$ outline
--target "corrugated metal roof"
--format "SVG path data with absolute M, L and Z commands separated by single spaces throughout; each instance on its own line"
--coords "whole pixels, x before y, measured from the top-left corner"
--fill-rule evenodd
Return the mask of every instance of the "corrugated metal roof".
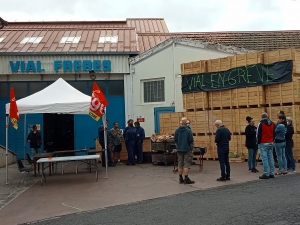
M 171 33 L 159 34 L 147 33 L 138 35 L 139 48 L 140 52 L 144 52 L 170 38 L 171 37 L 180 37 L 203 41 L 204 42 L 218 43 L 220 44 L 253 50 L 260 51 L 268 51 L 293 47 L 300 47 L 300 30 L 288 31 L 281 30 L 283 31 L 252 31 L 230 32 L 209 32 L 187 33 Z
M 42 54 L 50 53 L 61 54 L 75 54 L 102 53 L 137 54 L 138 50 L 137 42 L 136 38 L 137 34 L 134 28 L 100 28 L 95 29 L 91 28 L 89 29 L 77 28 L 76 30 L 73 28 L 67 28 L 61 29 L 49 28 L 21 29 L 18 28 L 14 29 L 6 29 L 0 30 L 0 37 L 6 37 L 0 44 L 0 54 L 23 54 L 27 53 Z M 44 37 L 39 44 L 32 43 L 21 44 L 19 43 L 27 36 L 40 37 Z M 78 44 L 70 43 L 60 43 L 61 38 L 67 36 L 81 36 L 80 40 Z M 117 43 L 98 43 L 100 36 L 118 36 L 118 40 Z
M 163 18 L 129 18 L 125 20 L 115 21 L 45 21 L 23 22 L 9 22 L 9 27 L 6 28 L 9 29 L 15 28 L 22 29 L 26 29 L 31 28 L 29 29 L 44 28 L 57 28 L 61 29 L 70 28 L 77 28 L 75 29 L 82 28 L 86 29 L 93 28 L 125 28 L 127 27 L 132 28 L 136 28 L 137 33 L 168 33 L 169 31 L 167 27 L 166 23 Z

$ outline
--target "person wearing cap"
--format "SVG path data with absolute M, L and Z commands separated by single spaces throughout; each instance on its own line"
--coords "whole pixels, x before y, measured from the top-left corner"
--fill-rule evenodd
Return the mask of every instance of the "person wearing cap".
M 128 155 L 128 161 L 126 165 L 135 165 L 134 152 L 135 146 L 137 139 L 137 133 L 135 128 L 133 125 L 133 120 L 131 119 L 127 121 L 128 126 L 125 128 L 123 136 L 125 141 L 127 151 Z
M 196 182 L 189 179 L 188 175 L 189 171 L 189 167 L 191 166 L 192 161 L 190 155 L 191 157 L 191 152 L 193 148 L 194 141 L 192 132 L 187 126 L 187 118 L 183 117 L 182 119 L 181 117 L 181 126 L 176 129 L 174 136 L 176 147 L 177 147 L 178 165 L 179 183 L 182 184 L 193 184 Z M 184 172 L 184 180 L 182 175 Z
M 30 144 L 31 154 L 30 156 L 33 161 L 34 155 L 39 153 L 39 150 L 41 146 L 41 135 L 39 131 L 37 130 L 37 126 L 35 125 L 33 125 L 32 129 L 29 134 L 27 138 L 27 140 Z
M 145 132 L 143 128 L 141 127 L 139 122 L 136 122 L 134 123 L 137 135 L 137 139 L 135 147 L 135 154 L 137 158 L 137 164 L 142 164 L 143 162 L 143 141 L 145 137 Z
M 218 181 L 223 181 L 230 180 L 230 174 L 229 153 L 229 142 L 231 139 L 231 133 L 228 128 L 223 125 L 221 120 L 215 120 L 215 125 L 217 128 L 215 139 L 215 142 L 217 146 L 218 159 L 219 161 L 221 172 L 221 177 L 216 180 Z

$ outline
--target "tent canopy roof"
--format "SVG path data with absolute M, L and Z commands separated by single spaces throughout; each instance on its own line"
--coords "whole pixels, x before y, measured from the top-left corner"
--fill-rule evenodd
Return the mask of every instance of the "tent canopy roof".
M 21 99 L 16 102 L 18 108 L 19 114 L 50 113 L 75 114 L 88 114 L 91 97 L 82 93 L 70 85 L 64 80 L 61 77 L 52 84 L 42 90 L 27 97 Z M 9 102 L 6 106 L 6 114 L 9 114 L 9 109 L 10 105 Z

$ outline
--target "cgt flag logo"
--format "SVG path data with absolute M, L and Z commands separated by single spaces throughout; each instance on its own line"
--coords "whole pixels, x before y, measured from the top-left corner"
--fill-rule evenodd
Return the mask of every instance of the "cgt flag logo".
M 10 88 L 10 106 L 9 115 L 12 125 L 15 129 L 18 129 L 18 120 L 20 120 L 19 114 L 18 112 L 18 108 L 16 102 L 14 91 L 14 89 L 12 88 Z
M 100 119 L 105 112 L 105 109 L 108 104 L 108 103 L 102 91 L 101 91 L 95 81 L 93 85 L 92 96 L 90 106 L 89 115 L 94 119 L 97 121 Z

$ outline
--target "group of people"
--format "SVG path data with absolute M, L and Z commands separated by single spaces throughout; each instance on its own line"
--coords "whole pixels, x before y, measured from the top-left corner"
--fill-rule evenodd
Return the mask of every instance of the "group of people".
M 295 162 L 293 155 L 293 138 L 294 130 L 291 117 L 286 117 L 284 111 L 279 111 L 277 114 L 278 120 L 276 124 L 271 121 L 267 113 L 262 113 L 262 119 L 256 128 L 254 119 L 249 116 L 246 118 L 248 125 L 245 130 L 246 136 L 246 146 L 248 150 L 248 162 L 249 172 L 257 172 L 259 171 L 255 168 L 258 149 L 260 149 L 260 155 L 262 159 L 263 165 L 263 174 L 258 178 L 265 179 L 274 178 L 274 175 L 284 175 L 289 172 L 296 173 Z M 274 166 L 280 169 L 275 173 L 274 170 Z
M 121 139 L 123 138 L 125 141 L 126 148 L 128 156 L 128 161 L 125 165 L 131 166 L 129 165 L 142 164 L 143 162 L 143 141 L 145 137 L 145 130 L 141 127 L 139 122 L 135 122 L 131 119 L 127 121 L 127 126 L 123 131 L 119 129 L 118 122 L 114 122 L 112 130 L 107 131 L 107 138 L 106 136 L 107 144 L 107 156 L 108 166 L 113 167 L 117 166 L 114 161 L 115 156 L 118 159 L 116 164 L 122 164 L 120 157 L 120 153 L 122 150 L 122 144 Z M 102 149 L 105 149 L 105 132 L 108 126 L 108 120 L 106 120 L 106 126 L 101 125 L 98 129 L 98 139 Z M 104 168 L 106 163 L 105 160 L 105 153 L 103 150 L 102 155 L 102 165 Z
M 291 117 L 286 117 L 284 111 L 279 111 L 277 115 L 278 119 L 277 123 L 275 124 L 270 120 L 267 113 L 262 113 L 262 118 L 257 127 L 253 118 L 248 115 L 246 119 L 248 123 L 245 129 L 246 140 L 245 144 L 248 150 L 248 171 L 255 173 L 259 172 L 256 168 L 256 162 L 258 149 L 260 149 L 260 154 L 263 165 L 263 173 L 258 179 L 265 179 L 274 178 L 274 175 L 284 175 L 289 172 L 296 173 L 295 162 L 293 155 L 293 138 L 294 130 Z M 188 176 L 193 157 L 192 158 L 194 143 L 193 134 L 189 125 L 189 121 L 184 116 L 181 120 L 181 126 L 176 129 L 174 137 L 177 149 L 179 182 L 181 184 L 191 184 L 195 183 Z M 223 125 L 221 120 L 216 120 L 215 125 L 217 128 L 215 136 L 215 140 L 221 172 L 221 177 L 216 179 L 218 181 L 225 181 L 230 180 L 229 145 L 231 138 L 231 133 L 228 128 Z M 274 167 L 280 168 L 275 174 Z M 278 165 L 274 164 L 274 161 L 279 164 Z

